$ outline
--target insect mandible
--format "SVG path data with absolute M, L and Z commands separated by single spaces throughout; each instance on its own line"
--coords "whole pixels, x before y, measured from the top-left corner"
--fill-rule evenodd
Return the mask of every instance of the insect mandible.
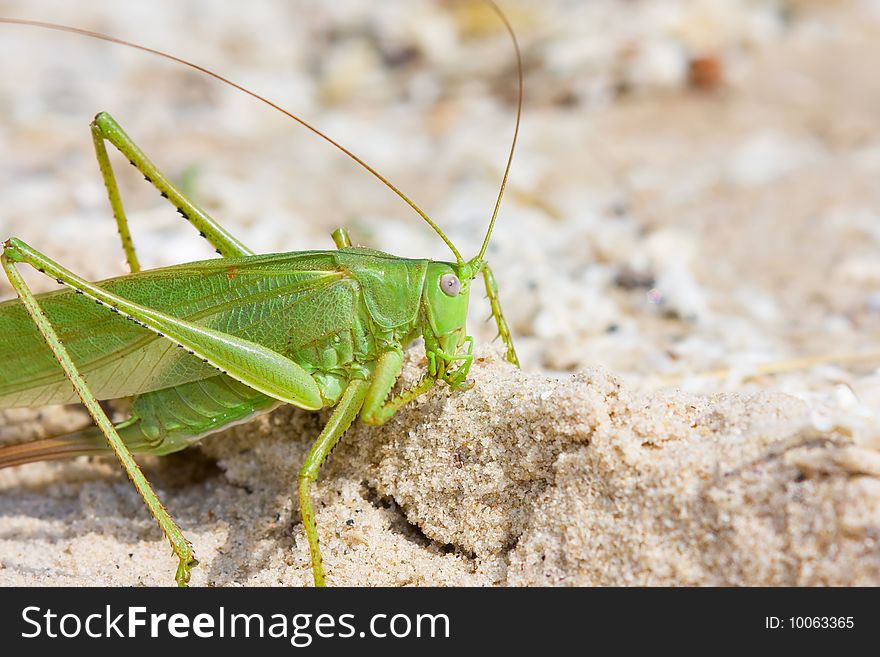
M 135 461 L 134 453 L 162 455 L 178 451 L 210 434 L 286 403 L 308 410 L 334 409 L 300 469 L 298 491 L 301 515 L 309 545 L 315 586 L 326 584 L 310 490 L 325 459 L 355 419 L 378 425 L 441 380 L 452 389 L 469 389 L 473 342 L 465 327 L 472 282 L 481 275 L 508 361 L 519 366 L 510 331 L 502 313 L 494 277 L 484 258 L 505 189 L 516 144 L 522 110 L 523 74 L 520 50 L 510 23 L 494 2 L 489 2 L 511 37 L 516 54 L 519 89 L 514 133 L 498 196 L 479 254 L 467 261 L 438 226 L 413 201 L 359 157 L 310 124 L 267 99 L 203 67 L 158 50 L 80 28 L 29 20 L 0 18 L 1 23 L 55 30 L 107 41 L 163 57 L 206 74 L 273 107 L 342 151 L 396 193 L 433 228 L 454 254 L 454 262 L 404 258 L 353 245 L 342 227 L 333 233 L 336 250 L 256 255 L 180 191 L 148 158 L 108 113 L 99 113 L 90 124 L 96 154 L 131 273 L 95 283 L 83 279 L 15 236 L 4 241 L 0 263 L 19 299 L 0 302 L 0 408 L 29 407 L 82 401 L 97 426 L 62 436 L 0 448 L 0 468 L 38 461 L 112 452 L 117 457 L 163 531 L 179 561 L 175 577 L 178 586 L 186 586 L 197 560 L 192 546 L 162 504 Z M 221 258 L 141 271 L 106 146 L 108 142 L 123 154 L 215 249 Z M 405 347 L 423 337 L 428 368 L 420 382 L 388 399 L 402 369 Z M 34 295 L 17 269 L 26 263 L 65 287 L 55 292 Z M 114 424 L 98 401 L 130 398 L 130 417 Z

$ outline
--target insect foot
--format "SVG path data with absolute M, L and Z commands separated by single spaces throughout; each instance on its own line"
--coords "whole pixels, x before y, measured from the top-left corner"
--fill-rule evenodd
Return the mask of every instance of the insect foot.
M 190 545 L 186 554 L 180 556 L 179 564 L 176 573 L 175 577 L 178 587 L 185 588 L 187 587 L 190 580 L 192 567 L 193 568 L 199 565 L 199 561 L 192 550 Z

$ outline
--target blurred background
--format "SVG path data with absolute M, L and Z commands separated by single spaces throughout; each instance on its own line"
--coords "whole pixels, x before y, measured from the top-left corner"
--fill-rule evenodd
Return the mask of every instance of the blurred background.
M 502 0 L 521 43 L 527 77 L 521 141 L 489 255 L 525 368 L 559 375 L 599 364 L 641 387 L 673 383 L 698 390 L 775 388 L 817 401 L 817 408 L 874 421 L 880 398 L 880 83 L 873 64 L 880 59 L 880 3 L 876 0 Z M 331 248 L 330 231 L 347 225 L 355 242 L 410 257 L 450 258 L 442 243 L 407 206 L 344 156 L 278 113 L 204 76 L 145 54 L 70 35 L 0 24 L 0 238 L 17 235 L 82 275 L 96 279 L 125 273 L 124 261 L 92 149 L 88 123 L 98 110 L 110 111 L 153 160 L 239 238 L 258 252 Z M 296 112 L 363 157 L 407 193 L 441 225 L 466 257 L 476 254 L 495 200 L 513 128 L 516 99 L 515 59 L 506 32 L 493 14 L 477 1 L 367 0 L 219 3 L 202 0 L 104 1 L 0 0 L 0 15 L 74 24 L 159 48 L 209 67 Z M 212 251 L 120 157 L 115 159 L 140 258 L 147 267 L 211 257 Z M 759 364 L 833 355 L 845 358 L 760 377 Z M 472 328 L 480 345 L 492 339 L 486 305 L 475 304 Z

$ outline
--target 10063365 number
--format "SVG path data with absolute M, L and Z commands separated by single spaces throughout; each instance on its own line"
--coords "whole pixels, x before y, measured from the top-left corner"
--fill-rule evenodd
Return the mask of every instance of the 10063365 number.
M 854 617 L 850 616 L 830 616 L 806 616 L 802 617 L 796 616 L 789 617 L 789 626 L 794 629 L 852 629 L 854 626 Z

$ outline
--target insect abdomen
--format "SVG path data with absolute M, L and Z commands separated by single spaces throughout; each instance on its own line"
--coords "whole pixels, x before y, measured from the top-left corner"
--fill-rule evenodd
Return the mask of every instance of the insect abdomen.
M 279 402 L 240 383 L 230 377 L 222 375 L 203 380 L 143 394 L 137 397 L 132 404 L 132 420 L 119 433 L 132 451 L 162 455 L 181 450 L 206 435 L 266 412 L 278 406 Z

